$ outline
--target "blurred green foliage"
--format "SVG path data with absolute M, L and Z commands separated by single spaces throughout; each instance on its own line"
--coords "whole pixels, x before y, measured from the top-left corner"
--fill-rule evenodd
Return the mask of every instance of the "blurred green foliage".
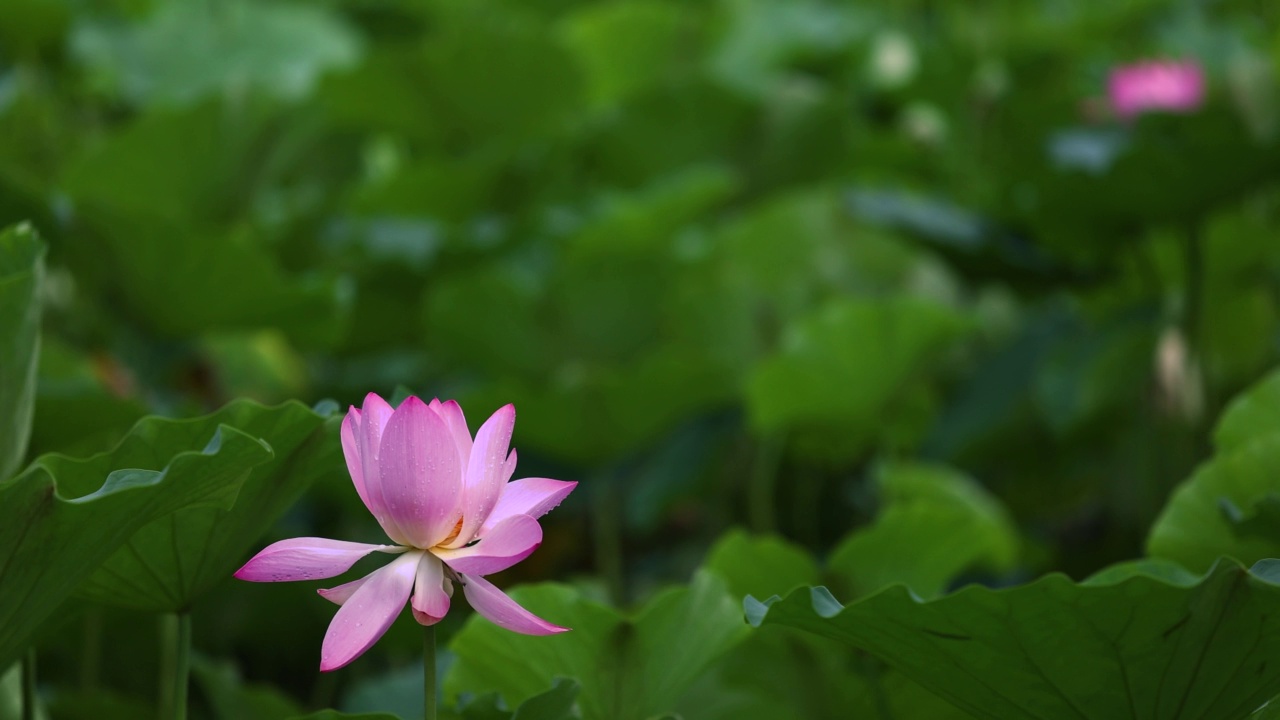
M 238 467 L 246 506 L 185 511 L 229 532 L 195 587 L 161 571 L 157 586 L 185 588 L 171 603 L 135 587 L 130 602 L 92 571 L 147 522 L 178 523 L 125 507 L 120 524 L 42 598 L 87 597 L 4 635 L 5 660 L 38 641 L 44 696 L 52 717 L 135 717 L 154 694 L 155 619 L 135 610 L 191 603 L 198 650 L 193 717 L 272 718 L 330 706 L 361 713 L 360 692 L 414 663 L 418 627 L 403 617 L 365 659 L 333 677 L 313 671 L 329 607 L 303 587 L 238 587 L 218 575 L 257 543 L 302 534 L 378 542 L 380 534 L 343 475 L 333 423 L 305 407 L 330 398 L 344 408 L 372 391 L 458 398 L 475 421 L 514 401 L 521 474 L 583 481 L 545 524 L 544 547 L 503 580 L 566 579 L 572 584 L 526 588 L 531 605 L 582 609 L 562 659 L 518 679 L 487 676 L 492 627 L 446 618 L 441 635 L 456 638 L 450 692 L 477 698 L 460 717 L 508 717 L 525 697 L 571 702 L 582 718 L 681 711 L 689 717 L 950 717 L 954 686 L 925 683 L 893 649 L 872 654 L 766 624 L 743 639 L 726 630 L 705 656 L 668 648 L 699 637 L 645 624 L 698 594 L 709 609 L 702 630 L 737 627 L 739 601 L 826 582 L 856 612 L 887 602 L 886 618 L 914 608 L 894 584 L 931 599 L 970 581 L 1006 586 L 1055 569 L 1078 579 L 1145 551 L 1205 574 L 1225 554 L 1246 565 L 1276 553 L 1279 402 L 1274 375 L 1243 396 L 1280 361 L 1280 35 L 1280 7 L 1238 0 L 957 3 L 832 0 L 218 0 L 6 0 L 0 3 L 0 228 L 0 315 L 0 495 L 75 485 L 48 521 L 122 469 L 158 470 L 204 449 L 223 420 L 228 438 L 259 439 L 275 454 Z M 1207 74 L 1207 101 L 1196 113 L 1117 119 L 1105 101 L 1109 68 L 1150 57 L 1197 59 Z M 201 432 L 156 448 L 148 464 L 107 454 L 143 416 L 194 417 Z M 1171 581 L 1151 591 L 1174 609 L 1244 571 L 1222 564 L 1199 585 Z M 688 662 L 679 683 L 668 682 L 645 642 Z M 1024 587 L 1098 598 L 1105 591 L 1059 578 Z M 141 487 L 112 496 L 105 487 L 98 502 L 145 503 Z M 96 475 L 47 469 L 93 455 Z M 607 634 L 617 667 L 588 667 Z M 619 678 L 619 696 L 607 696 L 587 670 Z M 35 567 L 6 567 L 0 550 L 0 582 Z M 299 416 L 273 426 L 269 412 Z

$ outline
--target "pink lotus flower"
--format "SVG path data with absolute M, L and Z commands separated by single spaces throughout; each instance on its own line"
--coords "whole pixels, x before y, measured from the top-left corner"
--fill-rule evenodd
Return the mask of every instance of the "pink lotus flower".
M 1111 71 L 1108 84 L 1109 101 L 1116 114 L 1123 118 L 1130 118 L 1147 111 L 1158 110 L 1176 112 L 1190 112 L 1200 107 L 1203 102 L 1205 91 L 1205 79 L 1201 67 L 1193 61 L 1147 61 L 1132 65 L 1117 67 Z
M 508 450 L 515 418 L 514 406 L 501 407 L 481 427 L 472 440 L 460 406 L 455 401 L 426 403 L 410 396 L 395 410 L 378 395 L 368 394 L 362 409 L 350 408 L 340 432 L 346 462 L 357 493 L 395 545 L 377 545 L 316 538 L 293 538 L 267 546 L 234 574 L 239 579 L 258 582 L 310 580 L 333 577 L 349 570 L 356 561 L 374 551 L 397 555 L 389 564 L 359 579 L 318 593 L 340 606 L 323 639 L 320 670 L 329 671 L 345 666 L 372 646 L 388 629 L 408 601 L 419 624 L 432 625 L 446 616 L 456 582 L 475 611 L 499 626 L 522 634 L 545 635 L 569 630 L 536 617 L 482 577 L 508 568 L 530 555 L 543 539 L 537 519 L 560 503 L 577 483 L 532 477 L 508 483 L 516 466 L 516 452 Z

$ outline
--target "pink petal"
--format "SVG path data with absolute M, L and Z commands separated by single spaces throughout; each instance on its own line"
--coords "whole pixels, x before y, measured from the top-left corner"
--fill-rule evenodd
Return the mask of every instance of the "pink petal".
M 429 406 L 447 425 L 458 449 L 461 467 L 466 469 L 472 449 L 472 438 L 460 405 L 454 399 L 442 403 L 437 399 L 433 399 Z
M 433 547 L 452 533 L 458 520 L 462 473 L 457 450 L 447 424 L 420 399 L 411 396 L 404 401 L 388 422 L 383 435 L 379 461 L 383 492 L 389 515 L 406 535 L 410 545 L 421 548 Z
M 498 523 L 514 515 L 529 515 L 535 518 L 540 517 L 559 505 L 576 486 L 577 482 L 569 482 L 543 478 L 527 478 L 508 483 L 504 486 L 502 495 L 479 532 L 482 536 Z
M 410 538 L 390 511 L 381 471 L 381 445 L 386 426 L 394 413 L 391 407 L 377 394 L 371 393 L 366 396 L 360 417 L 359 432 L 355 434 L 362 467 L 362 477 L 365 487 L 366 506 L 391 539 L 403 545 L 411 545 Z
M 370 503 L 364 480 L 364 470 L 359 449 L 359 440 L 361 411 L 353 406 L 349 410 L 343 421 L 340 434 L 342 447 L 348 470 L 354 486 L 360 498 L 366 507 L 370 508 Z
M 552 624 L 533 615 L 492 584 L 478 576 L 463 576 L 464 593 L 471 606 L 481 615 L 500 627 L 522 634 L 533 635 L 547 635 L 565 632 L 571 629 Z
M 283 540 L 272 544 L 258 553 L 233 574 L 238 579 L 256 582 L 296 581 L 329 578 L 347 571 L 356 561 L 374 551 L 397 552 L 403 549 L 388 545 L 377 545 L 308 537 Z
M 402 555 L 385 567 L 372 574 L 343 604 L 331 622 L 322 643 L 320 671 L 331 671 L 345 666 L 372 646 L 389 628 L 409 598 L 421 553 L 411 552 Z
M 462 499 L 463 524 L 457 538 L 451 543 L 451 547 L 460 547 L 474 538 L 501 496 L 503 486 L 510 476 L 506 471 L 508 467 L 506 462 L 515 420 L 515 410 L 513 405 L 508 404 L 495 412 L 478 430 L 466 470 L 465 486 Z
M 450 594 L 445 588 L 444 568 L 440 560 L 429 552 L 425 552 L 421 559 L 417 569 L 411 605 L 416 620 L 422 625 L 430 625 L 440 621 L 447 614 L 450 604 Z
M 472 545 L 457 549 L 432 549 L 434 553 L 454 570 L 460 573 L 479 575 L 488 575 L 508 568 L 529 556 L 542 541 L 542 530 L 537 521 L 528 515 L 514 515 L 499 523 Z
M 1190 61 L 1178 62 L 1144 62 L 1113 69 L 1108 80 L 1108 93 L 1112 106 L 1118 116 L 1126 118 L 1151 110 L 1185 112 L 1197 109 L 1203 102 L 1205 81 L 1203 71 L 1197 63 Z
M 320 596 L 340 606 L 346 602 L 354 593 L 360 587 L 374 574 L 382 568 L 358 579 L 332 588 L 324 589 L 318 589 L 317 592 Z

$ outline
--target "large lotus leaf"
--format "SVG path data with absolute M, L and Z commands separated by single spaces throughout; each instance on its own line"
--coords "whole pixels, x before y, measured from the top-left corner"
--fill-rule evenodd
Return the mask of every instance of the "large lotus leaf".
M 765 126 L 750 147 L 751 155 L 747 161 L 756 172 L 752 188 L 761 193 L 783 191 L 797 186 L 823 184 L 865 161 L 865 136 L 857 126 L 849 122 L 848 108 L 850 100 L 844 88 L 819 84 L 804 92 L 781 92 L 769 98 L 770 112 L 776 119 Z
M 927 268 L 924 254 L 891 232 L 856 223 L 851 217 L 840 192 L 826 188 L 807 188 L 754 204 L 748 211 L 718 229 L 715 250 L 733 277 L 753 296 L 768 304 L 768 312 L 784 321 L 810 310 L 817 299 L 835 292 L 844 294 L 851 290 L 872 295 L 901 293 L 905 286 L 921 296 L 931 292 L 948 295 L 948 278 L 938 272 L 923 282 Z
M 128 228 L 110 228 L 113 251 L 129 269 L 124 274 L 122 287 L 132 310 L 160 334 L 182 337 L 198 334 L 206 330 L 237 330 L 278 327 L 303 345 L 325 345 L 335 342 L 345 332 L 350 296 L 345 284 L 332 276 L 310 274 L 288 277 L 267 253 L 261 239 L 248 233 L 225 235 L 217 231 L 198 231 L 181 238 L 147 229 L 131 234 Z M 225 293 L 227 287 L 235 287 L 236 293 Z
M 1249 519 L 1266 515 L 1274 497 L 1280 490 L 1280 419 L 1274 406 L 1280 397 L 1280 371 L 1271 375 L 1233 401 L 1222 417 L 1215 432 L 1217 453 L 1175 491 L 1151 530 L 1147 543 L 1149 555 L 1175 560 L 1194 570 L 1203 571 L 1224 554 L 1246 563 L 1280 555 L 1280 535 L 1250 531 Z
M 230 509 L 204 507 L 183 509 L 143 526 L 77 590 L 80 597 L 123 607 L 170 612 L 183 610 L 217 583 L 227 579 L 258 540 L 310 484 L 323 474 L 343 471 L 335 418 L 327 423 L 325 417 L 294 401 L 270 408 L 242 399 L 199 421 L 226 424 L 260 439 L 274 450 L 274 458 L 256 468 L 241 489 L 237 503 Z
M 0 6 L 0 47 L 4 47 L 10 57 L 33 58 L 45 52 L 56 52 L 62 45 L 66 30 L 71 20 L 71 4 L 65 0 L 10 0 Z
M 680 255 L 676 233 L 700 214 L 724 201 L 735 190 L 735 176 L 718 167 L 699 167 L 630 193 L 601 197 L 590 217 L 562 242 L 559 261 L 551 272 L 540 272 L 525 259 L 511 258 L 434 283 L 425 298 L 424 319 L 429 335 L 444 354 L 465 367 L 486 369 L 495 379 L 466 393 L 471 405 L 494 406 L 513 401 L 525 419 L 521 433 L 529 447 L 576 463 L 605 463 L 653 442 L 679 421 L 734 397 L 742 353 L 734 353 L 736 324 L 714 314 L 714 296 Z
M 361 132 L 392 132 L 397 135 L 415 139 L 423 138 L 427 147 L 436 146 L 442 138 L 441 118 L 437 117 L 435 100 L 425 93 L 419 70 L 421 54 L 416 47 L 388 46 L 374 44 L 357 67 L 327 76 L 315 93 L 327 117 L 342 128 L 354 128 Z M 437 204 L 433 198 L 423 198 L 424 207 L 430 208 Z
M 444 231 L 484 214 L 493 200 L 494 188 L 503 169 L 497 158 L 469 156 L 465 158 L 433 156 L 419 159 L 398 168 L 383 181 L 358 187 L 351 203 L 353 212 L 369 220 L 362 226 L 355 226 L 350 250 L 354 260 L 363 263 L 356 268 L 372 276 L 379 268 L 378 263 L 389 265 L 408 265 L 416 269 L 426 266 L 447 236 Z
M 678 717 L 706 720 L 775 720 L 779 718 L 802 718 L 806 720 L 846 720 L 850 718 L 926 718 L 930 720 L 968 720 L 973 717 L 870 656 L 829 639 L 803 635 L 780 628 L 768 628 L 753 635 L 724 662 L 702 677 L 677 706 Z
M 1280 716 L 1280 701 L 1272 701 L 1255 713 L 1249 716 L 1249 720 L 1277 720 Z
M 734 174 L 715 166 L 690 169 L 634 192 L 604 196 L 566 239 L 549 272 L 532 266 L 527 257 L 510 257 L 475 270 L 462 272 L 433 283 L 425 299 L 424 320 L 429 335 L 447 356 L 469 367 L 489 368 L 496 375 L 505 375 L 514 369 L 544 385 L 547 372 L 589 377 L 591 369 L 566 374 L 565 365 L 612 363 L 623 370 L 643 351 L 663 352 L 666 336 L 699 299 L 681 297 L 679 303 L 671 300 L 673 281 L 687 264 L 680 259 L 675 238 L 682 228 L 729 198 L 737 187 Z M 516 359 L 506 350 L 515 344 L 527 349 Z
M 1061 304 L 1051 304 L 1026 313 L 1019 327 L 1009 333 L 1004 342 L 987 354 L 951 389 L 947 406 L 935 424 L 921 451 L 927 457 L 949 458 L 966 457 L 974 448 L 997 447 L 1002 459 L 1008 457 L 1004 450 L 1008 437 L 1025 433 L 1035 427 L 1025 420 L 1033 415 L 1032 393 L 1043 359 L 1070 325 Z M 1033 490 L 1038 493 L 1042 488 L 1038 485 Z M 998 312 L 1007 312 L 1008 306 Z
M 441 346 L 438 351 L 459 365 L 500 376 L 514 373 L 533 375 L 547 372 L 552 365 L 555 346 L 545 341 L 548 323 L 541 313 L 544 279 L 522 263 L 494 263 L 473 269 L 460 269 L 430 284 L 424 299 L 423 318 L 426 336 Z M 509 353 L 509 347 L 522 347 L 521 353 Z
M 525 422 L 519 432 L 521 442 L 544 453 L 570 462 L 601 464 L 650 445 L 679 422 L 705 410 L 728 402 L 733 397 L 733 373 L 723 363 L 679 347 L 663 348 L 616 365 L 572 365 L 545 381 L 518 381 L 508 377 L 466 394 L 469 406 L 495 407 L 513 401 Z
M 739 529 L 723 535 L 708 553 L 703 568 L 717 574 L 725 580 L 732 595 L 739 598 L 748 595 L 763 597 L 784 594 L 800 586 L 815 584 L 821 575 L 818 564 L 808 552 L 782 538 L 774 536 L 753 536 Z
M 577 682 L 562 679 L 557 681 L 553 688 L 526 700 L 514 710 L 503 709 L 498 693 L 489 693 L 471 701 L 454 715 L 446 713 L 446 718 L 461 720 L 575 720 L 578 716 L 572 711 L 581 687 Z
M 718 231 L 717 252 L 723 256 L 723 262 L 757 302 L 768 303 L 768 312 L 780 319 L 792 318 L 811 308 L 824 287 L 841 281 L 832 277 L 847 267 L 844 249 L 863 244 L 852 240 L 852 225 L 834 193 L 829 191 L 810 191 L 757 203 L 744 215 L 724 224 Z
M 1219 419 L 1214 432 L 1214 443 L 1218 453 L 1228 452 L 1242 447 L 1254 440 L 1280 431 L 1280 370 L 1276 370 L 1255 384 L 1242 394 L 1234 399 Z
M 1054 7 L 1031 3 L 1011 5 L 1004 9 L 995 23 L 1000 29 L 999 41 L 1004 47 L 1040 58 L 1047 51 L 1067 53 L 1075 52 L 1091 43 L 1113 46 L 1110 38 L 1099 33 L 1104 28 L 1125 27 L 1141 21 L 1155 10 L 1167 12 L 1168 5 L 1160 0 L 1126 0 L 1118 3 L 1076 3 Z M 1035 91 L 1045 88 L 1027 87 L 1031 96 L 1036 97 Z M 1037 70 L 1040 64 L 1027 62 L 1031 70 Z
M 72 37 L 72 49 L 87 66 L 114 84 L 133 102 L 149 105 L 184 105 L 208 96 L 243 94 L 252 90 L 296 100 L 307 95 L 323 71 L 352 64 L 359 56 L 358 36 L 336 16 L 323 7 L 297 2 L 231 0 L 217 7 L 196 3 L 164 3 L 147 20 L 130 27 L 99 23 L 82 23 Z
M 1057 433 L 1064 435 L 1095 423 L 1117 409 L 1131 406 L 1145 396 L 1145 385 L 1149 372 L 1148 365 L 1157 341 L 1154 329 L 1158 325 L 1154 313 L 1144 310 L 1118 312 L 1095 326 L 1077 320 L 1074 314 L 1071 323 L 1059 331 L 1057 340 L 1042 361 L 1034 386 L 1034 397 L 1044 422 Z
M 1221 509 L 1230 523 L 1234 534 L 1239 538 L 1264 538 L 1274 545 L 1280 545 L 1280 494 L 1270 493 L 1255 501 L 1247 513 L 1225 499 L 1220 500 Z
M 628 193 L 604 194 L 597 198 L 590 216 L 584 219 L 566 241 L 566 255 L 571 260 L 610 250 L 647 251 L 659 253 L 671 260 L 687 260 L 700 254 L 696 249 L 697 243 L 673 240 L 681 231 L 730 200 L 739 189 L 740 179 L 732 169 L 720 164 L 707 163 L 683 169 Z
M 1201 216 L 1220 204 L 1232 201 L 1275 174 L 1278 164 L 1272 143 L 1257 142 L 1234 111 L 1223 105 L 1210 105 L 1191 115 L 1173 116 L 1152 113 L 1139 118 L 1133 127 L 1064 131 L 1049 141 L 1047 163 L 1055 166 L 1041 171 L 1033 197 L 1039 201 L 1025 205 L 1033 222 L 1122 226 L 1165 221 L 1184 221 Z M 1023 167 L 1037 168 L 1024 157 Z
M 781 717 L 802 717 L 811 720 L 840 720 L 851 717 L 883 717 L 949 719 L 969 716 L 879 661 L 831 639 L 793 633 L 781 628 L 764 628 L 749 637 L 696 684 L 677 707 L 686 717 L 713 720 L 768 720 Z M 721 538 L 709 552 L 704 568 L 725 578 L 734 597 L 779 594 L 820 581 L 818 565 L 805 550 L 777 537 L 751 536 L 737 530 Z
M 736 177 L 720 166 L 690 169 L 635 193 L 601 199 L 597 212 L 565 241 L 565 249 L 549 282 L 548 295 L 554 319 L 554 344 L 567 359 L 621 363 L 663 342 L 677 318 L 690 311 L 684 302 L 671 308 L 669 297 L 683 268 L 675 238 L 701 215 L 727 200 L 736 189 Z
M 1004 507 L 976 481 L 946 467 L 913 463 L 888 463 L 879 468 L 875 476 L 881 504 L 873 524 L 855 531 L 837 546 L 827 562 L 830 572 L 849 586 L 844 589 L 857 598 L 896 583 L 906 584 L 918 597 L 929 598 L 941 593 L 949 583 L 964 571 L 977 568 L 1007 572 L 1016 560 L 1019 544 L 1017 529 Z
M 980 718 L 1036 717 L 1043 719 L 1100 717 L 1233 719 L 1247 716 L 1280 691 L 1280 675 L 1269 671 L 1280 659 L 1280 626 L 1273 611 L 1280 599 L 1280 578 L 1272 567 L 1262 562 L 1251 571 L 1225 560 L 1199 578 L 1178 568 L 1140 563 L 1119 567 L 1079 584 L 1058 573 L 1026 585 L 999 590 L 976 586 L 924 603 L 899 586 L 843 607 L 822 587 L 797 590 L 784 599 L 745 602 L 752 624 L 801 628 L 870 652 L 933 692 Z
M 439 14 L 421 51 L 421 64 L 414 68 L 423 92 L 434 99 L 431 112 L 449 125 L 460 137 L 492 144 L 555 131 L 573 119 L 585 103 L 583 74 L 571 54 L 540 25 L 509 5 L 480 1 L 462 4 L 442 3 L 435 7 Z
M 218 415 L 184 421 L 150 418 L 140 421 L 114 450 L 84 460 L 55 455 L 41 456 L 19 476 L 0 484 L 0 586 L 7 590 L 0 594 L 0 668 L 19 656 L 41 621 L 96 568 L 146 524 L 187 507 L 231 507 L 240 488 L 253 468 L 272 459 L 270 445 L 242 431 L 221 423 Z
M 643 720 L 671 710 L 682 694 L 707 666 L 744 638 L 748 631 L 732 597 L 726 591 L 724 582 L 714 575 L 699 573 L 688 587 L 669 590 L 652 599 L 633 618 L 590 600 L 569 587 L 549 584 L 520 588 L 511 595 L 535 614 L 572 625 L 573 631 L 549 637 L 517 636 L 478 617 L 472 617 L 450 645 L 457 658 L 445 681 L 446 696 L 456 697 L 459 693 L 497 691 L 513 706 L 548 688 L 556 677 L 574 678 L 582 685 L 578 704 L 583 720 Z
M 246 224 L 229 224 L 226 218 L 248 211 L 243 205 L 245 176 L 261 173 L 262 118 L 250 108 L 233 122 L 218 105 L 205 104 L 177 111 L 152 111 L 106 137 L 65 166 L 62 182 L 89 239 L 72 239 L 67 252 L 76 273 L 117 291 L 131 313 L 161 335 L 186 337 L 212 330 L 251 329 L 277 325 L 295 340 L 309 344 L 329 344 L 342 335 L 349 298 L 342 283 L 330 273 L 290 274 L 281 267 L 262 238 Z
M 616 247 L 602 251 L 594 249 L 571 256 L 560 263 L 550 291 L 556 319 L 556 334 L 546 340 L 554 342 L 565 356 L 592 363 L 620 363 L 662 343 L 662 310 L 664 294 L 671 285 L 673 267 L 668 258 L 653 250 L 619 251 Z
M 728 16 L 727 26 L 711 59 L 711 68 L 717 78 L 738 90 L 756 95 L 764 95 L 787 80 L 789 65 L 797 61 L 848 50 L 850 43 L 871 28 L 868 10 L 854 5 L 824 3 L 811 0 L 733 0 L 725 3 Z
M 1203 465 L 1175 491 L 1153 526 L 1147 540 L 1147 550 L 1150 555 L 1174 560 L 1194 570 L 1203 571 L 1221 556 L 1229 556 L 1246 563 L 1280 555 L 1280 537 L 1252 532 L 1239 525 L 1260 514 L 1265 515 L 1272 498 L 1280 489 L 1280 430 L 1268 436 L 1255 439 L 1230 452 L 1220 453 Z
M 1268 219 L 1246 212 L 1216 213 L 1204 222 L 1201 229 L 1203 284 L 1202 316 L 1199 320 L 1198 360 L 1210 389 L 1244 387 L 1265 375 L 1274 367 L 1277 358 L 1274 339 L 1280 332 L 1280 305 L 1274 293 L 1273 270 L 1280 261 L 1280 243 L 1257 243 L 1257 238 L 1270 232 L 1272 227 Z M 1171 229 L 1152 238 L 1162 254 L 1161 273 L 1169 284 L 1185 283 L 1184 266 L 1180 261 L 1186 250 L 1184 232 Z
M 598 108 L 607 108 L 626 100 L 632 95 L 688 72 L 697 56 L 696 48 L 690 48 L 698 39 L 690 8 L 665 0 L 627 0 L 617 3 L 581 5 L 562 21 L 560 31 L 566 46 L 578 56 L 586 73 L 591 101 Z M 671 51 L 677 45 L 683 49 L 679 54 Z
M 759 362 L 747 386 L 747 404 L 752 424 L 763 432 L 794 432 L 823 437 L 825 454 L 834 457 L 855 457 L 867 444 L 886 431 L 886 423 L 907 418 L 940 355 L 967 327 L 965 318 L 946 306 L 912 298 L 899 297 L 887 299 L 838 301 L 824 306 L 787 328 L 777 353 Z
M 639 185 L 670 174 L 680 173 L 695 165 L 721 163 L 739 153 L 742 145 L 751 142 L 757 128 L 758 105 L 699 74 L 689 74 L 668 85 L 657 86 L 636 96 L 626 106 L 626 111 L 604 115 L 591 138 L 589 150 L 602 184 L 627 187 Z M 671 132 L 677 126 L 681 132 Z
M 255 106 L 249 106 L 232 119 L 223 107 L 210 102 L 187 108 L 145 111 L 127 124 L 113 126 L 110 131 L 69 157 L 61 169 L 60 186 L 68 194 L 77 217 L 93 226 L 133 224 L 142 220 L 159 220 L 188 231 L 193 226 L 204 227 L 224 220 L 244 203 L 243 174 L 263 159 L 260 146 L 270 117 Z M 165 240 L 180 250 L 190 250 L 192 239 L 185 233 Z M 111 265 L 107 270 L 121 272 L 130 268 Z M 138 257 L 157 251 L 143 247 Z M 67 243 L 80 242 L 74 236 Z
M 43 275 L 44 246 L 29 226 L 19 225 L 0 231 L 0 480 L 8 479 L 23 461 L 30 437 L 36 387 L 37 358 L 39 354 L 41 305 L 40 292 Z

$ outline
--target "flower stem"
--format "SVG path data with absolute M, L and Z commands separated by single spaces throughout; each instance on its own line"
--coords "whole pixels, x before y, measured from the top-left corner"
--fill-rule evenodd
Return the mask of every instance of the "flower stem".
M 1183 315 L 1184 332 L 1188 346 L 1193 356 L 1199 352 L 1201 343 L 1200 330 L 1200 316 L 1203 293 L 1203 243 L 1199 225 L 1194 221 L 1188 224 L 1184 242 L 1185 288 Z
M 817 547 L 821 544 L 819 516 L 821 515 L 821 506 L 823 486 L 821 476 L 814 471 L 797 476 L 793 510 L 793 522 L 798 540 L 812 547 Z
M 97 688 L 100 671 L 103 624 L 102 607 L 90 606 L 85 612 L 83 619 L 83 629 L 82 650 L 80 672 L 80 690 L 90 692 Z
M 161 619 L 162 662 L 161 667 L 160 702 L 160 717 L 175 720 L 186 720 L 191 646 L 191 619 L 187 611 L 163 615 Z
M 33 720 L 36 716 L 36 651 L 33 646 L 28 651 L 22 662 L 21 673 L 21 681 L 22 685 L 21 694 L 22 709 L 21 714 L 22 720 Z
M 615 604 L 622 604 L 625 593 L 625 584 L 622 559 L 623 533 L 618 483 L 614 475 L 604 475 L 597 478 L 592 488 L 594 505 L 595 543 L 595 560 L 598 573 L 603 576 L 610 600 Z
M 1190 381 L 1201 394 L 1198 400 L 1199 409 L 1211 407 L 1212 399 L 1205 366 L 1203 319 L 1205 264 L 1204 239 L 1202 229 L 1198 221 L 1192 221 L 1187 227 L 1184 249 L 1185 273 L 1185 290 L 1183 314 L 1183 330 L 1186 341 L 1189 369 L 1196 377 Z M 1193 425 L 1197 425 L 1201 412 L 1195 412 L 1192 419 Z M 1200 451 L 1208 451 L 1207 447 L 1195 448 Z
M 424 720 L 436 720 L 437 714 L 436 657 L 436 650 L 435 625 L 424 626 L 423 652 L 424 668 Z
M 776 532 L 776 482 L 783 454 L 784 443 L 779 434 L 772 434 L 760 440 L 757 446 L 756 456 L 752 466 L 748 489 L 748 512 L 752 529 L 756 532 L 764 534 Z
M 893 720 L 894 714 L 882 681 L 883 668 L 875 657 L 859 649 L 858 653 L 859 673 L 866 679 L 872 691 L 874 704 L 878 717 L 882 720 Z

